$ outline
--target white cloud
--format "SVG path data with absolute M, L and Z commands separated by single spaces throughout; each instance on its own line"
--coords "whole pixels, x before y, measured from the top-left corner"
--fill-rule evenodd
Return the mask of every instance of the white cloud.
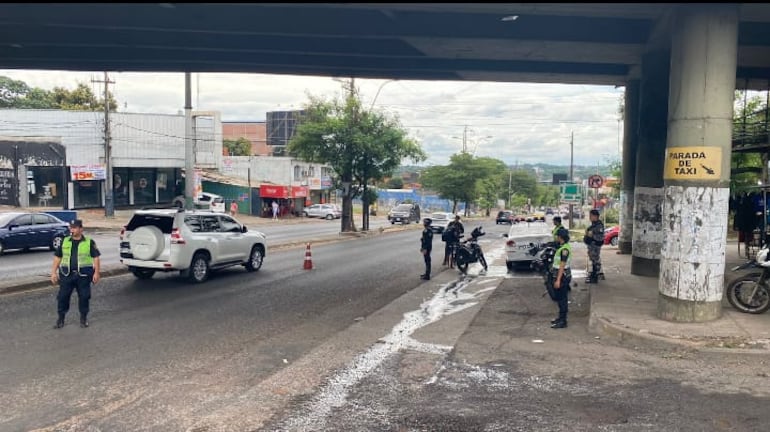
M 397 81 L 356 79 L 364 107 L 369 107 L 378 91 L 375 108 L 398 115 L 402 123 L 421 144 L 429 157 L 427 164 L 446 164 L 450 155 L 462 149 L 462 138 L 464 126 L 468 125 L 467 145 L 470 150 L 476 149 L 476 155 L 495 157 L 508 164 L 542 162 L 561 164 L 569 164 L 570 133 L 575 132 L 575 164 L 591 165 L 619 156 L 619 128 L 617 108 L 624 89 L 604 86 L 448 81 Z M 342 92 L 341 84 L 329 77 L 251 74 L 193 74 L 192 95 L 194 109 L 221 111 L 224 121 L 241 121 L 264 120 L 268 111 L 298 109 L 307 101 L 307 93 L 328 98 L 339 96 Z M 119 102 L 121 111 L 173 114 L 184 108 L 184 75 L 180 73 L 111 73 L 112 90 Z M 97 94 L 102 92 L 103 84 L 90 82 L 103 79 L 103 72 L 0 70 L 0 74 L 23 81 L 32 86 L 50 89 L 56 86 L 72 88 L 79 82 L 87 82 Z

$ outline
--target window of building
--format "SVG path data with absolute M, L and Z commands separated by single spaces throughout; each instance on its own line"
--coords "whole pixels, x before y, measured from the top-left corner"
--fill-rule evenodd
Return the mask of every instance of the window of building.
M 74 208 L 96 208 L 102 206 L 102 181 L 73 181 L 73 198 Z
M 301 170 L 300 166 L 299 165 L 295 165 L 294 170 L 294 179 L 299 179 L 301 174 L 300 170 Z

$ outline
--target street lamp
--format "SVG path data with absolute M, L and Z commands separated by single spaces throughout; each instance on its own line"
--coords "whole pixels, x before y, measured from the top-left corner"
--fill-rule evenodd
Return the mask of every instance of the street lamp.
M 378 96 L 379 96 L 380 92 L 385 85 L 394 82 L 399 81 L 395 79 L 391 79 L 382 83 L 379 87 L 372 102 L 370 107 L 370 111 L 372 110 L 374 106 Z

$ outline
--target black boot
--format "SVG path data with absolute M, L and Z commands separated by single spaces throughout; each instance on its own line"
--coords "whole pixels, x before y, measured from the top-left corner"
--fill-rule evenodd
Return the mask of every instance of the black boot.
M 565 320 L 559 320 L 551 325 L 551 328 L 558 329 L 567 327 L 567 321 Z
M 599 272 L 598 275 L 598 279 L 602 280 L 606 280 L 605 277 L 604 273 L 603 272 Z
M 558 317 L 550 321 L 551 326 L 552 325 L 557 323 L 562 320 Z
M 85 328 L 89 327 L 89 323 L 87 319 L 87 317 L 81 316 L 80 321 L 80 326 L 81 328 Z
M 59 316 L 59 317 L 56 322 L 56 323 L 53 328 L 55 329 L 59 329 L 63 327 L 64 325 L 64 316 Z

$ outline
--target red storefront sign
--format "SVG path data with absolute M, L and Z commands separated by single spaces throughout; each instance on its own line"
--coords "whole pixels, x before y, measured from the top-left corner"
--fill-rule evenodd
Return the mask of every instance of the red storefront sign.
M 286 186 L 282 186 L 261 184 L 259 188 L 261 198 L 277 198 L 282 199 L 289 198 L 289 190 Z
M 306 186 L 292 186 L 291 189 L 291 197 L 294 198 L 304 198 L 308 196 L 308 187 Z

